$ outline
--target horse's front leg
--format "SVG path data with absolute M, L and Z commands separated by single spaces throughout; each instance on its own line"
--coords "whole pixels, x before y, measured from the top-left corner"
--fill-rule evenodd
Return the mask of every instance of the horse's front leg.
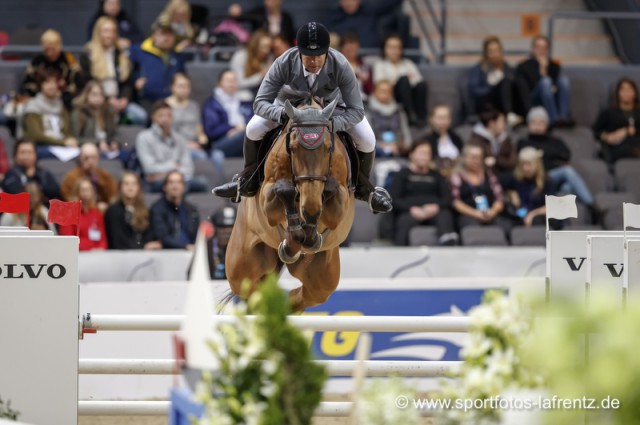
M 348 206 L 349 194 L 348 190 L 343 185 L 342 187 L 334 177 L 329 177 L 325 185 L 323 196 L 324 200 L 323 211 L 323 220 L 325 224 L 329 229 L 334 230 L 337 228 L 345 214 L 345 210 Z
M 281 242 L 278 252 L 281 260 L 288 264 L 297 261 L 300 255 L 302 244 L 305 239 L 305 235 L 296 206 L 296 200 L 297 194 L 295 186 L 291 180 L 281 179 L 272 186 L 270 195 L 273 195 L 274 200 L 278 200 L 281 206 L 284 206 L 284 211 L 287 224 L 285 240 Z

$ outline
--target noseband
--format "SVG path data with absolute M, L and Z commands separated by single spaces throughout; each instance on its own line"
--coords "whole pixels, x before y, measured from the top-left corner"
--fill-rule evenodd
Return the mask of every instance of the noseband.
M 286 137 L 286 150 L 289 156 L 290 167 L 291 171 L 292 179 L 295 184 L 302 181 L 320 181 L 325 183 L 330 175 L 331 169 L 332 156 L 335 146 L 334 132 L 329 121 L 315 122 L 293 123 L 287 132 Z M 311 150 L 317 149 L 324 144 L 322 143 L 326 131 L 331 135 L 331 145 L 329 151 L 329 163 L 326 175 L 307 175 L 297 176 L 293 166 L 293 156 L 290 144 L 291 140 L 291 134 L 295 131 L 297 132 L 299 143 L 304 149 Z

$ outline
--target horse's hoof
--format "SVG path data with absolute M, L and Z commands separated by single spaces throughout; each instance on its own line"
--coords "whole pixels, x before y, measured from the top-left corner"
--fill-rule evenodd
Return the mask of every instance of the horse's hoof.
M 299 251 L 293 256 L 289 256 L 286 251 L 287 246 L 286 241 L 287 240 L 282 240 L 278 248 L 278 255 L 281 261 L 286 264 L 291 264 L 296 262 L 300 258 L 301 252 Z
M 313 253 L 317 253 L 322 247 L 323 243 L 323 237 L 321 233 L 316 232 L 317 237 L 315 242 L 312 246 L 308 248 L 309 251 Z

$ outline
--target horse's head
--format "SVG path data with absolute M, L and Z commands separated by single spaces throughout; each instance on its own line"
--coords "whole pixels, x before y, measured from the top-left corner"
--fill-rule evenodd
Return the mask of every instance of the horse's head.
M 331 161 L 335 148 L 330 119 L 337 103 L 336 99 L 324 108 L 315 102 L 298 109 L 287 100 L 285 104 L 285 110 L 290 120 L 287 136 L 287 147 L 290 157 L 293 178 L 300 196 L 300 213 L 307 224 L 316 224 L 322 211 L 324 185 L 331 173 Z

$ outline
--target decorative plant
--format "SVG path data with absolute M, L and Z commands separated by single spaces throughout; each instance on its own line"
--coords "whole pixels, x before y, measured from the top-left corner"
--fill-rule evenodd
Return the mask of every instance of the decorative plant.
M 200 425 L 309 425 L 314 412 L 321 400 L 323 385 L 326 379 L 326 373 L 323 367 L 313 362 L 309 344 L 301 332 L 287 321 L 287 315 L 292 311 L 286 294 L 279 288 L 275 277 L 269 276 L 249 299 L 247 303 L 239 303 L 234 307 L 237 323 L 218 326 L 223 336 L 220 343 L 209 344 L 219 362 L 219 370 L 205 373 L 198 396 L 205 406 L 205 413 L 200 421 Z M 256 320 L 249 320 L 245 315 L 256 315 Z
M 452 404 L 457 400 L 486 400 L 517 389 L 539 388 L 544 380 L 536 369 L 523 364 L 522 357 L 531 345 L 532 313 L 519 298 L 508 296 L 499 291 L 487 291 L 484 296 L 482 304 L 470 310 L 470 326 L 468 339 L 461 351 L 463 362 L 459 370 L 452 374 L 453 381 L 448 380 L 441 383 L 442 391 L 436 396 L 444 400 L 451 400 Z M 446 425 L 475 424 L 500 424 L 501 414 L 500 409 L 492 406 L 490 401 L 477 408 L 475 407 L 469 409 L 457 408 L 442 409 L 440 413 L 441 423 Z
M 357 423 L 364 425 L 387 425 L 391 424 L 414 425 L 419 424 L 420 418 L 420 411 L 411 402 L 417 399 L 417 394 L 414 388 L 408 387 L 402 379 L 398 377 L 393 377 L 388 379 L 380 378 L 372 380 L 369 383 L 358 397 L 357 412 Z
M 7 419 L 15 421 L 17 421 L 20 412 L 16 411 L 11 408 L 11 401 L 9 400 L 5 403 L 1 397 L 0 398 L 0 419 Z

